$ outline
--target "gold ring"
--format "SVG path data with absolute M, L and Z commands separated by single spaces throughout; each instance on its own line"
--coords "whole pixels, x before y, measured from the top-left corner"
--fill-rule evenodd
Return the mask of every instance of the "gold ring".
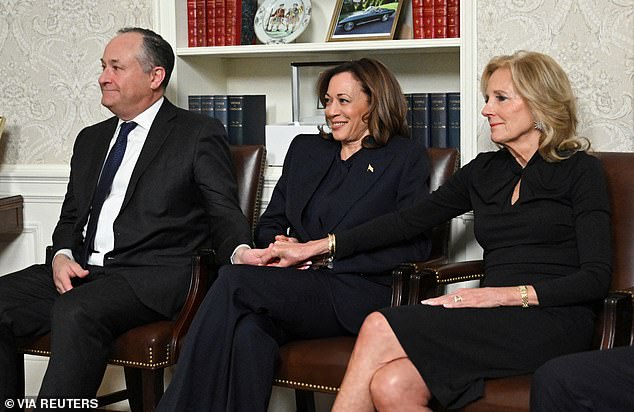
M 463 299 L 462 298 L 460 295 L 456 295 L 455 297 L 454 295 L 454 301 L 455 303 L 462 302 Z

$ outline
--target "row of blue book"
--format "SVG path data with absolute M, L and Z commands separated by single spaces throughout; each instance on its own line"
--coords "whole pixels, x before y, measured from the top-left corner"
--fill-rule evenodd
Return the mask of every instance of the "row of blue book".
M 413 93 L 405 94 L 408 104 L 407 122 L 409 126 L 412 139 L 421 142 L 425 147 L 452 148 L 460 148 L 460 92 L 439 92 L 437 93 Z
M 218 119 L 224 126 L 226 130 L 229 144 L 234 145 L 243 145 L 252 144 L 265 145 L 266 107 L 266 95 L 188 95 L 188 106 L 189 110 Z

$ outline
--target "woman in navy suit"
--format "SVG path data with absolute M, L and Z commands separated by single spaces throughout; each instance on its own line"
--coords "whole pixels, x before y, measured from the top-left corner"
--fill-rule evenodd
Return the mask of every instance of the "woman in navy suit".
M 357 334 L 366 314 L 390 304 L 390 270 L 399 262 L 426 259 L 430 250 L 430 240 L 424 234 L 411 241 L 354 255 L 334 262 L 315 257 L 292 268 L 239 265 L 223 266 L 189 330 L 186 345 L 178 363 L 176 374 L 159 406 L 158 411 L 266 411 L 273 381 L 279 345 L 290 340 Z M 350 228 L 383 214 L 412 204 L 428 195 L 429 164 L 424 149 L 407 138 L 406 103 L 399 85 L 391 72 L 377 60 L 363 59 L 340 65 L 324 72 L 318 82 L 319 97 L 324 106 L 329 133 L 320 128 L 320 135 L 298 135 L 288 150 L 281 176 L 257 228 L 255 242 L 257 247 L 264 248 L 274 241 L 303 242 L 320 238 L 334 231 Z

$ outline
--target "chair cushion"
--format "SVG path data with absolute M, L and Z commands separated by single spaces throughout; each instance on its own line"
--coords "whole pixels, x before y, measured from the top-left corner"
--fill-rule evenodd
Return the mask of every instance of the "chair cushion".
M 120 336 L 115 342 L 112 351 L 109 356 L 108 363 L 117 365 L 148 369 L 157 369 L 166 367 L 175 363 L 174 354 L 170 351 L 174 322 L 170 321 L 160 321 L 135 328 Z M 18 349 L 20 353 L 45 356 L 50 356 L 50 334 L 34 338 L 17 338 Z
M 484 397 L 466 406 L 462 411 L 467 412 L 497 412 L 501 411 L 510 412 L 529 411 L 531 375 L 518 376 L 499 379 L 491 379 L 486 381 Z
M 280 350 L 280 366 L 275 381 L 276 385 L 299 389 L 330 393 L 338 391 L 350 357 L 356 338 L 347 336 L 321 339 L 294 341 L 282 346 Z

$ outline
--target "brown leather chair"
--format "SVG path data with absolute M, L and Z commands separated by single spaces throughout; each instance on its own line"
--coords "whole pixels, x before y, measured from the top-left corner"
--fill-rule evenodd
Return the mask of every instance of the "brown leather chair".
M 284 345 L 280 349 L 280 355 L 278 371 L 274 381 L 274 385 L 295 389 L 297 411 L 303 412 L 314 411 L 314 392 L 335 393 L 339 390 L 355 341 L 355 337 L 344 336 L 331 338 L 294 341 Z M 429 148 L 428 152 L 431 160 L 431 173 L 429 186 L 431 192 L 443 184 L 457 169 L 459 164 L 459 152 L 455 149 Z M 432 235 L 432 252 L 427 264 L 438 264 L 446 262 L 448 254 L 449 222 L 434 229 Z M 393 274 L 392 307 L 406 302 L 405 296 L 406 286 L 400 269 L 396 269 Z
M 611 223 L 612 229 L 613 269 L 611 287 L 612 291 L 597 310 L 599 315 L 596 325 L 594 349 L 605 349 L 618 346 L 631 345 L 634 341 L 634 335 L 632 311 L 632 299 L 634 292 L 634 183 L 634 153 L 605 153 L 594 153 L 602 161 L 607 181 L 612 211 Z M 404 274 L 409 280 L 409 304 L 417 304 L 423 296 L 435 296 L 441 293 L 446 285 L 467 280 L 479 279 L 483 277 L 483 269 L 482 260 L 449 264 L 434 268 L 426 268 L 415 266 L 401 268 Z M 507 378 L 486 380 L 484 397 L 461 409 L 466 412 L 513 411 L 529 411 L 531 375 L 525 375 Z
M 215 277 L 215 269 L 210 258 L 213 252 L 208 251 L 192 257 L 192 278 L 186 301 L 177 320 L 156 322 L 132 329 L 116 339 L 107 363 L 124 367 L 127 390 L 99 397 L 100 406 L 128 399 L 133 411 L 153 411 L 158 403 L 164 391 L 164 369 L 176 363 L 182 341 L 192 320 L 210 285 Z M 253 230 L 258 219 L 264 177 L 266 148 L 260 145 L 230 146 L 238 187 L 238 196 L 241 209 L 249 221 Z M 33 339 L 18 339 L 19 364 L 24 365 L 23 354 L 50 356 L 50 336 L 47 335 Z M 24 367 L 20 371 L 24 376 Z

